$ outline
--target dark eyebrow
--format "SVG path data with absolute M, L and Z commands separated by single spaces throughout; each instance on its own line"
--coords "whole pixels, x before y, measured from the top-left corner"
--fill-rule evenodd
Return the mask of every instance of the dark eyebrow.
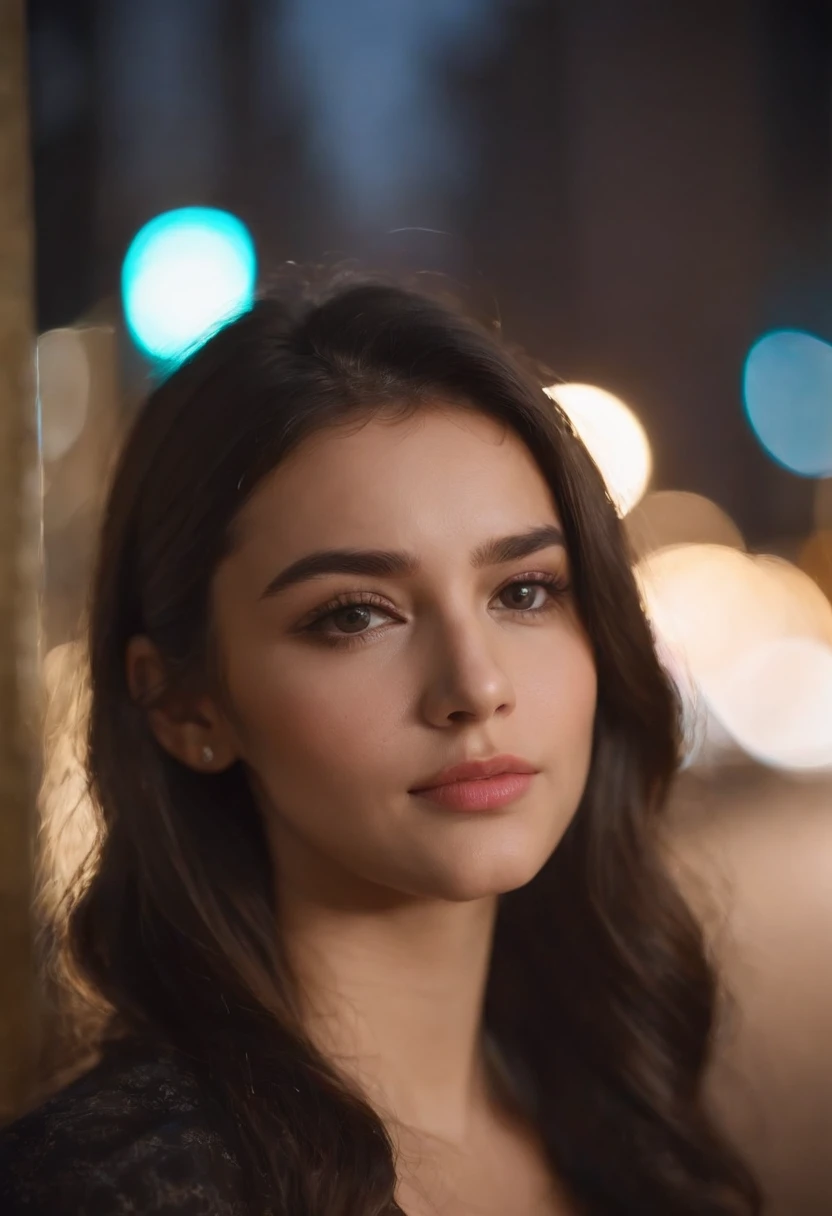
M 406 552 L 376 550 L 336 549 L 315 552 L 301 558 L 291 564 L 273 579 L 263 591 L 261 598 L 273 597 L 291 586 L 313 579 L 332 574 L 353 574 L 374 577 L 405 577 L 418 572 L 419 562 Z M 546 548 L 557 546 L 565 547 L 564 534 L 556 525 L 542 525 L 518 534 L 488 540 L 476 548 L 471 555 L 471 564 L 474 569 L 520 560 Z

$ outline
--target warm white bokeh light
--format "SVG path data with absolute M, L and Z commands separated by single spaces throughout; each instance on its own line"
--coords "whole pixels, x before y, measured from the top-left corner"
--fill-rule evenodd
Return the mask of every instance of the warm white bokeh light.
M 638 563 L 637 572 L 651 620 L 664 645 L 686 666 L 697 684 L 735 658 L 739 652 L 776 638 L 806 636 L 832 643 L 832 607 L 813 581 L 790 563 L 774 557 L 753 557 L 737 550 L 717 545 L 679 545 L 660 550 Z
M 742 654 L 735 662 L 711 676 L 707 693 L 708 701 L 715 714 L 745 752 L 764 764 L 795 771 L 816 771 L 832 768 L 832 646 L 810 637 L 788 637 L 771 640 Z
M 702 495 L 686 491 L 666 490 L 648 493 L 629 514 L 626 521 L 627 532 L 635 554 L 639 558 L 664 547 L 683 544 L 715 544 L 740 549 L 745 549 L 744 539 L 738 527 L 726 512 L 710 499 Z
M 543 391 L 563 409 L 604 477 L 611 497 L 621 515 L 626 515 L 642 497 L 646 490 L 652 470 L 652 459 L 649 441 L 645 430 L 630 408 L 612 393 L 592 385 L 575 383 L 551 385 Z
M 37 381 L 40 410 L 41 441 L 44 460 L 48 462 L 57 460 L 66 454 L 81 435 L 86 421 L 89 405 L 91 377 L 88 352 L 82 331 L 70 328 L 58 328 L 42 334 L 37 341 Z
M 719 545 L 680 545 L 658 551 L 640 562 L 636 571 L 664 662 L 679 686 L 687 712 L 701 715 L 703 703 L 744 750 L 770 763 L 801 768 L 816 766 L 818 757 L 826 757 L 823 723 L 807 728 L 805 756 L 795 743 L 795 722 L 810 722 L 824 701 L 825 656 L 832 653 L 832 606 L 811 578 L 789 563 L 774 557 L 756 557 Z M 819 656 L 817 683 L 809 675 L 808 653 Z M 794 678 L 789 682 L 785 655 L 795 654 Z M 805 648 L 784 646 L 793 642 L 806 644 Z
M 771 587 L 771 611 L 777 610 L 776 620 L 781 623 L 781 636 L 792 636 L 809 637 L 832 644 L 832 605 L 814 579 L 802 569 L 786 560 L 771 555 L 759 555 L 752 560 L 768 577 Z

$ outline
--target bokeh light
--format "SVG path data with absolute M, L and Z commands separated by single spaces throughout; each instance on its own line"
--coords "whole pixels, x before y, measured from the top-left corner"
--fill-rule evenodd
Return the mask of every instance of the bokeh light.
M 773 626 L 778 630 L 780 636 L 803 636 L 825 641 L 832 645 L 832 605 L 822 590 L 811 576 L 792 562 L 769 555 L 757 555 L 753 560 L 758 569 L 766 576 L 770 590 L 768 603 L 761 605 L 761 611 L 767 611 Z
M 627 516 L 626 523 L 627 532 L 634 555 L 639 558 L 664 547 L 683 544 L 715 544 L 740 549 L 745 547 L 744 539 L 738 527 L 728 514 L 709 498 L 693 492 L 666 490 L 652 492 L 646 495 Z
M 655 552 L 638 564 L 638 578 L 664 662 L 679 687 L 688 718 L 706 707 L 741 748 L 767 763 L 798 768 L 820 767 L 832 761 L 832 745 L 825 751 L 826 725 L 811 718 L 827 705 L 824 681 L 828 665 L 820 658 L 816 682 L 807 673 L 806 654 L 832 654 L 832 606 L 812 579 L 791 563 L 771 556 L 750 556 L 735 549 L 714 545 L 681 545 Z M 795 721 L 814 723 L 805 729 L 806 749 L 801 752 L 795 739 Z M 796 655 L 792 682 L 782 676 L 788 654 Z M 806 642 L 810 649 L 785 646 L 794 642 Z
M 731 664 L 740 652 L 782 637 L 807 636 L 832 644 L 832 606 L 811 578 L 785 560 L 766 556 L 750 556 L 735 549 L 714 545 L 681 545 L 658 551 L 639 563 L 637 573 L 649 615 L 659 636 L 681 664 L 687 667 L 694 682 L 702 688 L 714 673 Z
M 61 328 L 49 331 L 39 336 L 37 344 L 37 381 L 40 423 L 41 448 L 44 460 L 50 463 L 63 457 L 80 437 L 87 418 L 90 394 L 91 374 L 88 353 L 82 331 L 70 328 Z
M 712 673 L 707 696 L 710 704 L 722 723 L 745 752 L 765 765 L 795 771 L 816 771 L 832 768 L 832 647 L 811 637 L 784 637 L 770 640 L 762 645 L 740 653 L 739 657 L 721 671 Z
M 612 393 L 589 384 L 567 383 L 551 385 L 544 390 L 565 412 L 604 477 L 611 498 L 622 516 L 626 515 L 645 494 L 652 470 L 652 459 L 649 441 L 646 432 L 630 408 Z
M 695 687 L 733 656 L 736 635 L 742 635 L 747 625 L 753 630 L 757 597 L 762 590 L 752 559 L 735 549 L 713 545 L 679 545 L 656 551 L 638 564 L 637 573 L 649 616 L 665 650 L 673 656 L 675 671 L 685 671 L 690 686 Z
M 244 224 L 232 214 L 211 208 L 191 207 L 160 214 L 141 229 L 129 247 L 122 269 L 122 290 L 125 315 L 131 334 L 138 347 L 152 357 L 174 361 L 180 359 L 224 323 L 252 306 L 257 270 L 253 239 Z
M 743 386 L 746 414 L 759 442 L 776 461 L 797 474 L 810 477 L 822 477 L 832 473 L 832 346 L 816 337 L 798 330 L 778 330 L 765 335 L 750 350 L 745 365 Z

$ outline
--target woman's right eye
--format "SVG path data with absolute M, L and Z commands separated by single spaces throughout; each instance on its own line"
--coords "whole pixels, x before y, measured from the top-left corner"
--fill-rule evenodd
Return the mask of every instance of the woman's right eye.
M 380 611 L 365 604 L 358 603 L 345 606 L 329 613 L 321 620 L 331 622 L 337 627 L 337 631 L 349 635 L 354 635 L 368 629 L 371 625 L 373 615 Z
M 303 628 L 303 632 L 312 633 L 333 644 L 348 643 L 352 640 L 358 641 L 373 632 L 387 621 L 392 620 L 392 613 L 385 607 L 373 600 L 344 599 L 324 606 L 315 618 Z M 374 622 L 373 617 L 383 618 L 379 621 Z

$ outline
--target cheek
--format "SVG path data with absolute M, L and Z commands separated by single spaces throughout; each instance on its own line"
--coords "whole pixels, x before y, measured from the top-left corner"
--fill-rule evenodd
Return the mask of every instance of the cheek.
M 565 700 L 571 707 L 575 730 L 580 735 L 584 736 L 588 748 L 591 744 L 597 700 L 597 674 L 593 655 L 588 644 L 583 643 L 575 647 L 570 661 L 566 666 L 566 673 L 564 683 Z
M 529 715 L 544 728 L 553 748 L 560 752 L 568 752 L 577 748 L 576 760 L 591 744 L 597 698 L 597 677 L 593 654 L 589 643 L 579 632 L 554 639 L 547 661 L 538 654 L 536 663 L 528 666 L 522 684 L 518 689 L 518 702 L 525 718 Z
M 318 788 L 330 777 L 336 781 L 353 770 L 366 771 L 400 721 L 401 707 L 389 680 L 367 679 L 365 673 L 350 662 L 351 656 L 316 654 L 306 657 L 277 652 L 272 656 L 241 656 L 228 676 L 229 692 L 242 724 L 249 764 L 264 775 L 279 774 L 282 785 L 309 777 Z

